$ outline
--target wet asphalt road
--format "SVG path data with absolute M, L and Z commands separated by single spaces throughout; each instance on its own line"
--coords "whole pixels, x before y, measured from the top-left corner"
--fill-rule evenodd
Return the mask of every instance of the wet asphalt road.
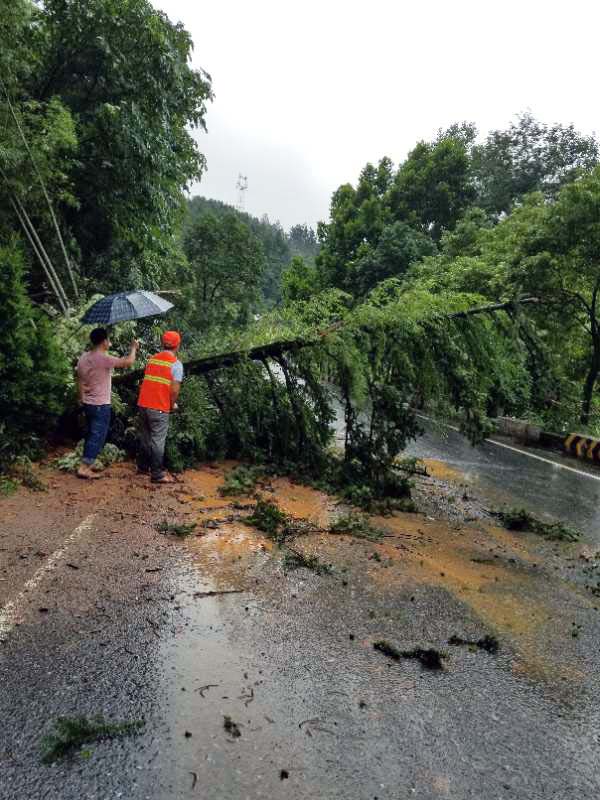
M 92 522 L 52 573 L 45 574 L 23 600 L 19 623 L 0 645 L 0 796 L 1 800 L 218 799 L 288 798 L 338 800 L 436 799 L 467 800 L 595 800 L 599 792 L 600 721 L 598 711 L 600 614 L 588 599 L 529 560 L 537 543 L 494 546 L 513 572 L 475 565 L 492 542 L 478 533 L 472 541 L 456 533 L 466 567 L 456 566 L 456 590 L 418 574 L 419 557 L 432 558 L 434 522 L 415 523 L 373 562 L 371 542 L 318 537 L 308 542 L 335 566 L 333 575 L 282 571 L 280 552 L 266 548 L 261 537 L 236 524 L 198 540 L 204 550 L 156 535 L 151 523 L 183 505 L 172 495 L 147 497 L 147 487 L 125 473 L 115 480 L 112 502 L 102 503 L 94 486 L 73 499 L 66 521 L 59 504 L 42 498 L 26 520 L 18 500 L 2 506 L 0 605 L 9 601 L 74 527 L 93 514 Z M 146 720 L 140 736 L 90 745 L 84 755 L 49 767 L 40 763 L 41 739 L 58 715 L 100 714 L 111 720 Z M 417 646 L 450 649 L 443 673 L 426 671 L 415 661 L 392 662 L 373 650 L 372 643 L 381 637 L 408 649 Z M 498 654 L 446 646 L 451 633 L 473 639 L 496 632 L 502 645 Z M 485 583 L 470 588 L 462 568 L 491 572 Z M 241 736 L 233 739 L 222 726 L 226 714 L 238 724 Z M 489 486 L 494 492 L 494 458 L 484 450 Z M 514 574 L 514 581 L 506 591 L 492 576 Z M 573 639 L 568 626 L 581 624 L 581 635 Z M 468 460 L 455 442 L 452 458 Z M 232 590 L 241 593 L 207 596 L 203 592 Z M 390 551 L 399 554 L 393 567 L 386 563 Z M 440 445 L 432 441 L 432 456 L 440 458 Z M 119 519 L 115 504 L 131 515 Z
M 474 447 L 459 433 L 447 426 L 421 420 L 426 433 L 408 447 L 408 454 L 436 459 L 461 472 L 468 485 L 498 506 L 523 507 L 544 519 L 560 520 L 579 528 L 587 541 L 600 544 L 600 467 L 554 452 L 516 444 L 512 440 L 497 439 L 500 445 L 489 441 Z

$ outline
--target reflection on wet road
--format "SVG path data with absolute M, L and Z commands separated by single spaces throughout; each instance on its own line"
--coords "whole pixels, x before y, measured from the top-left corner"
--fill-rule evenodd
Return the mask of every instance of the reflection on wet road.
M 409 454 L 443 461 L 463 474 L 465 482 L 498 504 L 523 507 L 543 518 L 554 518 L 579 527 L 586 540 L 600 542 L 600 470 L 571 458 L 532 448 L 520 448 L 510 442 L 511 450 L 488 441 L 474 448 L 462 435 L 447 427 L 422 420 L 426 433 L 408 448 Z M 531 458 L 527 453 L 535 454 L 541 458 Z M 570 469 L 563 469 L 560 465 L 567 465 Z M 517 448 L 525 452 L 514 452 Z

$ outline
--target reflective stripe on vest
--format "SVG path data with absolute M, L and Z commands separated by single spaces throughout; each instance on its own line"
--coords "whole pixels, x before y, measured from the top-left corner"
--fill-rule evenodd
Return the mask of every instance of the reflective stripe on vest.
M 151 358 L 148 363 L 149 364 L 161 366 L 171 367 L 173 362 L 163 360 L 156 358 Z
M 170 413 L 171 404 L 172 366 L 178 360 L 172 352 L 165 351 L 151 357 L 148 361 L 140 390 L 138 401 L 139 406 Z
M 144 380 L 164 384 L 170 386 L 172 381 L 168 379 L 162 377 L 151 375 L 145 375 Z

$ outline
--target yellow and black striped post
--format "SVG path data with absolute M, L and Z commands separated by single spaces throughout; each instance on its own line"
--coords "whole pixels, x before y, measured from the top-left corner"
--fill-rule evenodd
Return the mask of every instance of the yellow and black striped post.
M 582 459 L 586 459 L 600 463 L 600 439 L 595 438 L 579 434 L 570 434 L 564 441 L 564 447 L 565 451 Z

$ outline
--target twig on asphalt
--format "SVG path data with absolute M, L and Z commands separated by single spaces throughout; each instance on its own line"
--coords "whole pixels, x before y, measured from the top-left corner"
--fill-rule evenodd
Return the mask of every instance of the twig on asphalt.
M 241 693 L 243 694 L 238 697 L 238 699 L 241 699 L 245 701 L 244 703 L 246 707 L 255 699 L 254 694 L 254 690 L 252 687 L 248 687 L 249 689 L 250 694 Z
M 215 684 L 208 684 L 203 686 L 196 689 L 194 690 L 196 691 L 200 694 L 202 698 L 206 698 L 204 692 L 211 688 L 218 688 L 219 685 Z

